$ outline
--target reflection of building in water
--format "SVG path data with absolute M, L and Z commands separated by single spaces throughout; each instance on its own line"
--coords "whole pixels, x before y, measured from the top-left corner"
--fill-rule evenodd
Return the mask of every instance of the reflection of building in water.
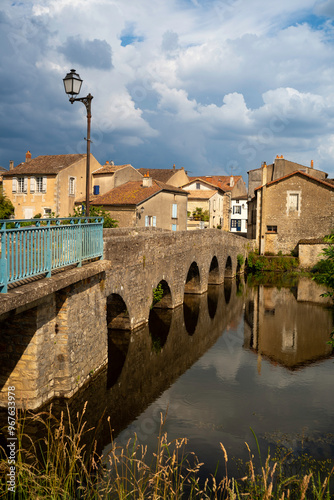
M 330 356 L 332 348 L 327 342 L 333 327 L 332 311 L 321 304 L 312 302 L 305 302 L 306 295 L 303 290 L 305 283 L 302 279 L 297 287 L 285 288 L 268 287 L 261 285 L 253 289 L 246 302 L 245 313 L 245 346 L 290 369 Z M 321 302 L 319 286 L 307 279 L 307 288 L 315 287 L 307 296 Z

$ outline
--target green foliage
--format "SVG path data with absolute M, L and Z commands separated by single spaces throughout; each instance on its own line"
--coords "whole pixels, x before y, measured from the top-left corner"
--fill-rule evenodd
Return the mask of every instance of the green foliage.
M 94 217 L 103 217 L 104 219 L 103 227 L 106 228 L 113 228 L 118 227 L 118 221 L 114 219 L 112 219 L 109 213 L 101 206 L 94 206 L 90 205 L 89 210 L 89 216 Z M 81 217 L 85 215 L 85 208 L 82 209 L 81 207 L 77 207 L 74 209 L 74 213 L 72 216 L 70 213 L 70 217 Z M 82 206 L 85 207 L 85 205 Z
M 14 213 L 14 207 L 10 200 L 3 194 L 2 189 L 0 189 L 0 219 L 9 219 Z
M 252 272 L 256 273 L 260 272 L 267 271 L 283 272 L 290 271 L 298 267 L 298 259 L 294 257 L 280 255 L 278 256 L 267 256 L 259 255 L 254 252 L 250 252 L 248 256 L 248 269 Z
M 334 232 L 331 234 L 324 237 L 324 242 L 329 243 L 328 247 L 322 249 L 322 254 L 324 258 L 320 260 L 312 270 L 316 274 L 313 279 L 318 283 L 324 285 L 328 288 L 328 292 L 323 296 L 330 296 L 334 299 Z
M 238 254 L 237 257 L 237 262 L 240 267 L 242 267 L 242 265 L 243 265 L 245 261 L 243 256 L 242 254 Z
M 203 208 L 199 207 L 196 207 L 192 214 L 194 219 L 196 220 L 203 221 L 209 221 L 210 216 L 208 210 L 204 210 L 203 212 Z
M 152 308 L 156 303 L 160 302 L 163 297 L 164 293 L 161 283 L 160 282 L 156 288 L 153 288 L 152 295 L 153 295 Z
M 35 214 L 33 218 L 36 219 L 40 219 L 42 217 L 41 213 L 36 213 L 38 214 Z

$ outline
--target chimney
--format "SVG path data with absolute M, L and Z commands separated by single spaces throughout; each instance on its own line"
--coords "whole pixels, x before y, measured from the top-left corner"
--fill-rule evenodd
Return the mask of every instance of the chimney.
M 142 187 L 151 187 L 152 185 L 152 179 L 153 178 L 149 177 L 149 173 L 147 172 L 148 173 L 144 175 L 142 183 Z
M 314 163 L 312 159 L 311 161 L 310 168 L 313 168 L 314 167 Z
M 234 178 L 231 174 L 230 179 L 230 187 L 233 187 L 234 185 Z
M 266 162 L 263 162 L 262 165 L 262 185 L 266 185 L 267 183 L 267 167 Z
M 31 155 L 30 151 L 27 151 L 26 156 L 25 162 L 27 162 L 31 159 Z
M 175 166 L 175 162 L 173 165 L 173 171 L 175 171 L 176 167 Z
M 14 161 L 12 160 L 10 160 L 9 165 L 9 170 L 13 170 L 14 168 Z

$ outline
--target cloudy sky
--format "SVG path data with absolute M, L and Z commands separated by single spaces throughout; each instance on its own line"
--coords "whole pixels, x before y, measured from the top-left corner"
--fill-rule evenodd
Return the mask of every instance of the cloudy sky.
M 92 93 L 92 153 L 101 162 L 130 163 L 135 167 L 161 168 L 184 167 L 191 174 L 242 174 L 247 181 L 246 171 L 260 166 L 262 161 L 272 162 L 277 154 L 308 166 L 313 158 L 315 167 L 326 171 L 334 178 L 334 0 L 282 0 L 275 2 L 264 0 L 72 0 L 2 1 L 0 8 L 0 72 L 1 86 L 0 109 L 0 165 L 8 169 L 10 159 L 16 164 L 24 160 L 28 148 L 34 157 L 40 155 L 85 152 L 86 121 L 85 108 L 81 103 L 70 104 L 64 91 L 62 79 L 71 68 L 75 68 L 84 81 L 81 96 Z

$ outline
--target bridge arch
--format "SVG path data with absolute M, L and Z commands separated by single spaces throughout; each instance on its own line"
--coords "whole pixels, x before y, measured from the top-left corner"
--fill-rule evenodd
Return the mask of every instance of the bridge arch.
M 201 293 L 201 284 L 200 273 L 198 265 L 195 261 L 193 261 L 190 266 L 187 275 L 185 284 L 184 293 Z
M 209 271 L 208 280 L 208 284 L 217 284 L 221 283 L 220 272 L 219 264 L 216 255 L 214 255 L 211 261 Z
M 156 308 L 173 308 L 173 303 L 171 290 L 166 280 L 162 278 L 154 289 L 153 287 L 153 300 L 152 304 L 151 309 Z
M 233 273 L 232 260 L 230 256 L 228 256 L 226 260 L 225 268 L 224 273 L 224 277 L 225 279 L 229 279 L 233 277 Z
M 107 325 L 108 329 L 115 329 L 130 330 L 131 326 L 130 317 L 126 304 L 123 299 L 119 294 L 115 293 L 111 293 L 107 298 Z

